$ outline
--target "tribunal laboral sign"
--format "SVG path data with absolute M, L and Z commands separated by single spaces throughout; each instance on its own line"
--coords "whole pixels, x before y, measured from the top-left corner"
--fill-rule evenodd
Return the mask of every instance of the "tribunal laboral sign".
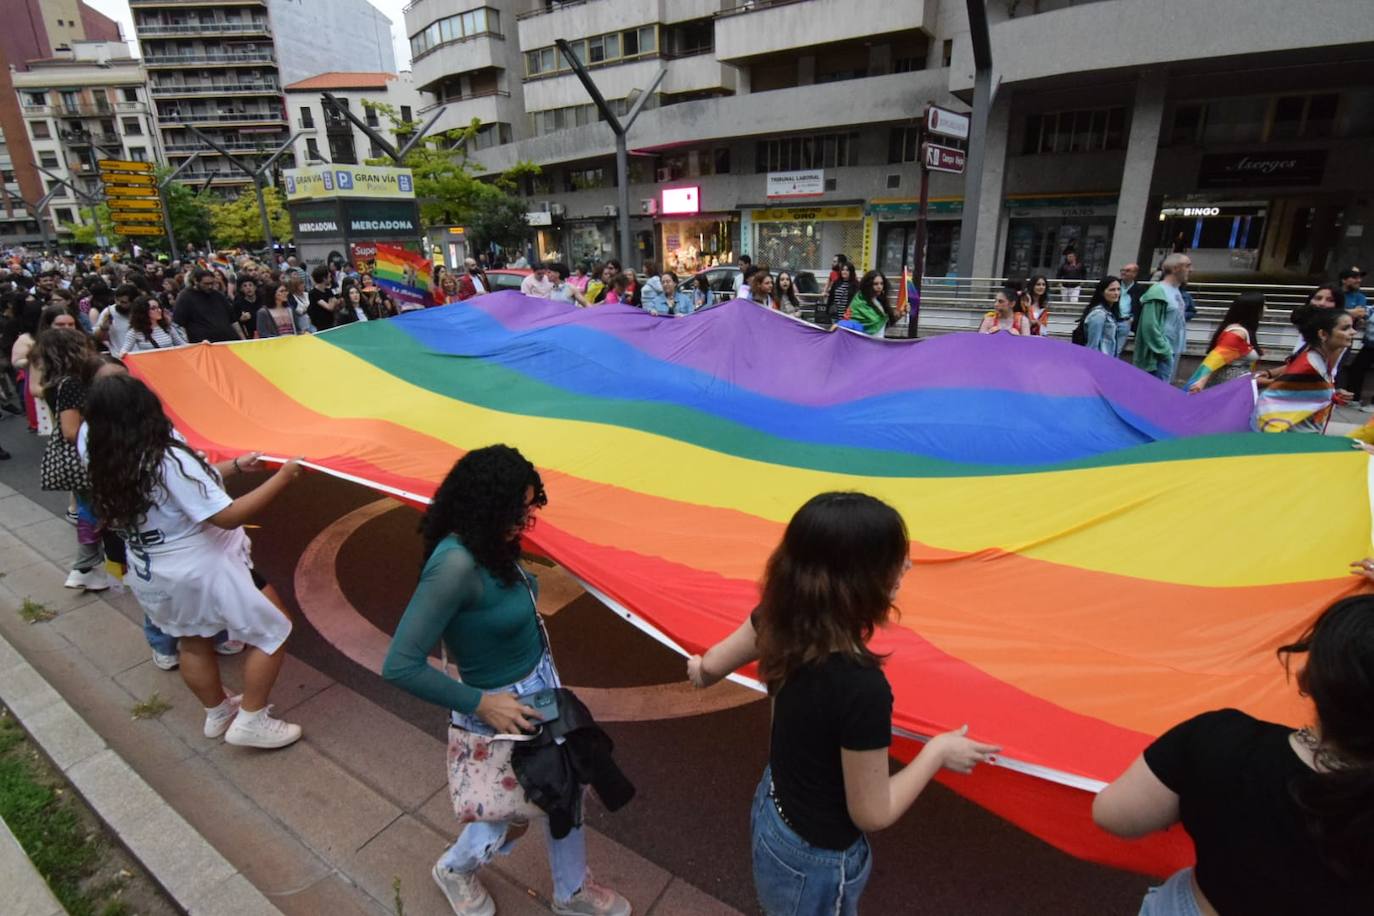
M 414 181 L 411 170 L 402 168 L 341 165 L 318 165 L 284 170 L 283 180 L 287 202 L 315 199 L 347 197 L 372 198 L 410 199 L 415 198 Z

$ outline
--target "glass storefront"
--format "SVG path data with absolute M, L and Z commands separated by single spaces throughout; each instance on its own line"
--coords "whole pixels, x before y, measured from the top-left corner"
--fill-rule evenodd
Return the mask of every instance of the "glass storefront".
M 860 263 L 864 250 L 864 214 L 861 206 L 835 206 L 804 208 L 777 208 L 754 211 L 752 215 L 755 231 L 752 257 L 755 264 L 765 264 L 775 271 L 786 270 L 795 275 L 807 270 L 822 278 L 828 275 L 832 258 L 842 253 L 855 263 Z
M 658 223 L 665 269 L 672 270 L 681 275 L 694 274 L 712 267 L 735 264 L 739 248 L 739 222 L 737 217 L 721 217 L 684 220 L 665 220 Z
M 1053 277 L 1062 262 L 1065 251 L 1071 247 L 1076 251 L 1090 278 L 1109 274 L 1107 262 L 1116 215 L 1116 198 L 1076 197 L 1071 195 L 1062 197 L 1024 198 L 1007 200 L 1009 218 L 1004 274 L 1007 278 L 1023 278 L 1038 274 Z
M 915 265 L 917 226 L 915 222 L 880 223 L 877 267 L 890 278 L 901 275 L 903 269 Z M 929 277 L 947 276 L 955 269 L 958 255 L 961 225 L 957 220 L 927 221 L 926 253 L 923 274 Z
M 610 220 L 567 222 L 565 228 L 570 266 L 580 264 L 589 267 L 614 256 L 615 244 L 614 226 Z
M 1217 272 L 1252 271 L 1257 269 L 1268 216 L 1267 202 L 1246 201 L 1236 202 L 1165 202 L 1158 214 L 1158 234 L 1154 243 L 1155 265 L 1171 251 L 1188 251 L 1194 263 L 1195 271 L 1203 273 Z

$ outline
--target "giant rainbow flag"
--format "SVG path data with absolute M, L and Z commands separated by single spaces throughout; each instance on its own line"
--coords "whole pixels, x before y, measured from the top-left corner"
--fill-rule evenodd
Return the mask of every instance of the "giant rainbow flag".
M 1093 791 L 1122 771 L 1155 734 L 1202 710 L 1234 705 L 1271 720 L 1304 723 L 1308 715 L 1273 654 L 1326 604 L 1357 587 L 1345 564 L 1370 552 L 1369 457 L 1321 436 L 1248 434 L 1253 392 L 1239 381 L 1189 397 L 1116 360 L 1055 340 L 965 334 L 903 344 L 821 330 L 739 300 L 681 319 L 660 319 L 624 305 L 582 310 L 508 291 L 383 322 L 358 323 L 318 335 L 133 354 L 130 369 L 155 387 L 188 440 L 218 456 L 249 449 L 296 456 L 414 502 L 423 502 L 464 450 L 496 442 L 514 443 L 541 468 L 551 500 L 530 540 L 645 628 L 687 651 L 700 651 L 736 627 L 754 605 L 761 568 L 792 513 L 812 494 L 834 488 L 868 491 L 899 506 L 909 524 L 915 567 L 898 598 L 902 617 L 877 637 L 895 694 L 896 753 L 910 757 L 918 739 L 968 723 L 973 735 L 1004 745 L 999 764 L 945 779 L 954 789 L 1074 855 L 1161 875 L 1188 861 L 1192 850 L 1179 830 L 1131 844 L 1096 831 L 1088 814 Z

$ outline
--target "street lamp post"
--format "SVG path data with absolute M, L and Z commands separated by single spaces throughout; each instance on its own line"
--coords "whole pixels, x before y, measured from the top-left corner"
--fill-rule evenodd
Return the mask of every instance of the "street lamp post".
M 629 187 L 627 134 L 647 102 L 666 75 L 666 67 L 661 68 L 649 86 L 638 98 L 627 113 L 623 122 L 612 111 L 583 64 L 576 56 L 568 42 L 561 38 L 555 41 L 560 53 L 583 85 L 597 108 L 614 133 L 616 146 L 616 167 L 617 171 L 619 250 L 622 268 L 631 265 L 632 248 L 630 238 Z
M 279 147 L 274 151 L 268 159 L 255 169 L 231 153 L 222 145 L 192 125 L 186 124 L 187 128 L 201 140 L 226 158 L 231 164 L 252 180 L 254 186 L 264 234 L 265 247 L 269 257 L 275 247 L 265 200 L 264 189 L 270 169 L 277 159 L 286 152 L 300 135 L 300 132 L 293 134 Z

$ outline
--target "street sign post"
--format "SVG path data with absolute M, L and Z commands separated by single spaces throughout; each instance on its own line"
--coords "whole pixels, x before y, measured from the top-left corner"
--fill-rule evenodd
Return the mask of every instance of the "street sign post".
M 124 236 L 160 236 L 164 234 L 163 228 L 159 225 L 129 225 L 116 223 L 114 228 L 117 233 Z
M 154 165 L 150 162 L 127 160 L 102 159 L 97 162 L 101 171 L 119 171 L 152 174 Z
M 970 125 L 970 116 L 961 114 L 936 106 L 928 106 L 925 113 L 925 133 L 960 140 L 968 140 Z
M 956 174 L 963 174 L 966 163 L 966 156 L 963 150 L 927 142 L 922 144 L 922 160 L 925 171 L 941 171 Z
M 910 301 L 907 334 L 908 338 L 916 338 L 926 249 L 929 199 L 929 177 L 931 170 L 961 175 L 965 171 L 966 155 L 962 149 L 929 141 L 931 136 L 950 138 L 956 140 L 968 140 L 970 125 L 969 116 L 931 105 L 925 109 L 922 125 L 920 153 L 921 167 L 920 198 L 916 229 L 915 249 L 912 269 L 915 294 Z
M 105 199 L 117 233 L 124 236 L 156 236 L 165 234 L 165 221 L 161 196 L 152 163 L 129 160 L 104 159 L 97 162 L 105 192 Z

